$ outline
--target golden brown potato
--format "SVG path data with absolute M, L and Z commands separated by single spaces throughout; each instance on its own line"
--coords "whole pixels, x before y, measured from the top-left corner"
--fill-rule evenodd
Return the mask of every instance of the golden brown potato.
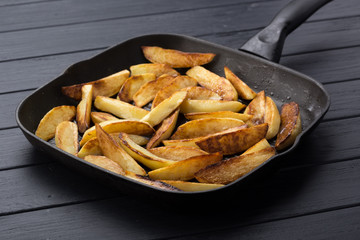
M 160 180 L 180 180 L 184 181 L 193 179 L 195 173 L 209 165 L 216 163 L 222 160 L 222 153 L 212 153 L 212 154 L 196 156 L 180 161 L 175 162 L 175 163 L 165 167 L 151 171 L 148 174 L 150 178 Z
M 225 74 L 226 78 L 227 79 L 231 82 L 240 97 L 241 98 L 247 100 L 251 100 L 256 97 L 257 94 L 245 83 L 232 72 L 229 68 L 225 66 L 224 69 Z
M 268 126 L 265 122 L 264 124 L 256 125 L 252 127 L 247 128 L 243 128 L 239 127 L 234 129 L 234 131 L 229 130 L 214 134 L 209 136 L 204 139 L 197 141 L 196 144 L 203 150 L 210 153 L 215 152 L 221 152 L 225 155 L 229 155 L 238 153 L 243 151 L 247 149 L 252 146 L 265 137 L 268 127 Z
M 257 94 L 257 95 L 248 105 L 245 109 L 244 111 L 244 115 L 245 114 L 253 115 L 253 118 L 249 121 L 246 123 L 250 125 L 255 125 L 264 123 L 265 112 L 266 106 L 266 102 L 265 93 L 266 92 L 262 91 Z
M 206 88 L 198 86 L 194 86 L 192 87 L 188 87 L 184 89 L 188 92 L 187 97 L 187 99 L 191 100 L 222 100 L 222 98 L 216 93 Z
M 174 77 L 180 75 L 176 70 L 165 64 L 143 63 L 145 64 L 140 64 L 131 66 L 130 68 L 131 74 L 132 76 L 139 75 L 147 73 L 152 73 L 156 75 L 156 77 L 158 77 L 164 74 L 166 74 Z
M 68 121 L 64 121 L 57 125 L 56 129 L 55 138 L 55 142 L 57 147 L 71 154 L 76 155 L 78 151 L 79 146 L 78 141 L 78 128 L 76 124 L 72 122 Z
M 173 160 L 175 161 L 179 161 L 184 160 L 191 157 L 203 155 L 207 155 L 208 153 L 204 151 L 194 147 L 182 146 L 163 146 L 165 147 L 160 147 L 149 149 L 150 152 L 160 157 Z
M 269 97 L 266 97 L 266 106 L 264 118 L 264 122 L 267 123 L 268 123 L 269 127 L 266 137 L 267 139 L 271 139 L 276 136 L 279 131 L 280 125 L 280 115 L 277 107 L 273 100 Z
M 146 171 L 126 152 L 123 148 L 119 146 L 117 142 L 107 133 L 103 130 L 99 124 L 95 124 L 96 130 L 96 135 L 98 139 L 99 144 L 103 154 L 108 158 L 114 161 L 122 167 L 125 171 L 129 171 L 140 175 L 146 175 Z
M 168 84 L 158 91 L 154 99 L 152 104 L 152 108 L 156 107 L 156 106 L 164 100 L 168 98 L 174 93 L 184 88 L 197 85 L 197 81 L 194 79 L 190 77 L 186 76 L 178 76 Z
M 225 100 L 238 100 L 238 95 L 236 90 L 230 82 L 230 81 L 200 66 L 196 66 L 188 70 L 186 74 L 191 77 L 197 80 L 200 85 L 215 92 Z
M 222 184 L 211 184 L 207 183 L 189 182 L 185 181 L 167 180 L 161 180 L 161 181 L 173 186 L 183 191 L 188 192 L 192 192 L 205 191 L 214 189 L 225 186 Z
M 251 119 L 252 117 L 252 115 L 245 114 L 232 112 L 233 111 L 218 111 L 216 112 L 197 112 L 189 113 L 185 114 L 185 117 L 189 120 L 194 120 L 208 118 L 231 118 L 241 120 L 245 122 Z
M 102 152 L 98 141 L 96 136 L 85 143 L 80 150 L 77 155 L 80 158 L 84 159 L 85 156 L 92 155 L 102 155 Z
M 115 117 L 112 115 L 108 113 L 102 112 L 91 112 L 91 117 L 93 124 L 111 120 L 119 120 L 119 118 Z
M 121 87 L 125 81 L 129 76 L 130 72 L 127 70 L 123 70 L 119 72 L 106 77 L 95 81 L 67 86 L 62 87 L 62 93 L 67 96 L 76 100 L 81 100 L 82 96 L 82 94 L 81 89 L 83 85 L 92 85 L 93 87 L 93 99 L 97 96 L 105 96 L 109 97 L 114 95 L 119 92 L 119 91 Z
M 275 155 L 275 149 L 271 147 L 265 149 L 248 154 L 244 155 L 237 156 L 214 164 L 202 169 L 195 173 L 195 178 L 200 182 L 204 183 L 223 184 L 227 184 L 232 182 L 243 176 L 251 171 L 263 163 L 270 158 Z
M 82 92 L 82 99 L 80 102 L 77 107 L 76 120 L 78 127 L 79 132 L 82 133 L 86 131 L 90 126 L 90 118 L 92 103 L 93 86 L 91 85 L 84 85 L 81 90 Z
M 134 119 L 139 120 L 149 113 L 147 110 L 137 107 L 125 102 L 116 99 L 100 96 L 99 96 L 95 98 L 95 100 L 94 105 L 97 109 L 114 114 L 116 116 L 127 119 Z
M 125 81 L 120 90 L 117 96 L 117 100 L 118 99 L 125 102 L 131 102 L 133 99 L 133 95 L 139 90 L 141 86 L 148 82 L 153 81 L 157 78 L 156 77 L 154 73 L 146 73 L 144 74 L 132 76 Z
M 201 112 L 210 112 L 225 111 L 229 111 L 238 112 L 246 106 L 246 105 L 243 104 L 237 101 L 214 100 L 213 100 L 184 100 L 180 107 L 180 112 L 186 114 L 186 113 Z
M 187 93 L 186 91 L 178 91 L 173 94 L 168 98 L 163 101 L 149 112 L 148 114 L 141 119 L 141 121 L 149 123 L 151 126 L 155 126 L 161 122 L 167 117 L 175 110 L 179 107 L 186 97 Z
M 302 129 L 301 123 L 300 110 L 298 104 L 294 102 L 290 102 L 290 103 L 285 104 L 282 106 L 281 113 L 281 121 L 280 130 L 277 136 L 275 146 L 277 150 L 282 150 L 288 147 L 293 144 L 296 139 L 297 136 L 301 133 Z
M 172 140 L 183 139 L 187 139 L 201 137 L 205 136 L 226 130 L 232 128 L 240 126 L 245 124 L 243 121 L 235 119 L 229 118 L 204 118 L 206 119 L 193 120 L 179 126 L 176 131 L 171 137 Z
M 75 118 L 76 112 L 76 108 L 73 106 L 62 105 L 57 107 L 52 108 L 49 112 L 47 112 L 41 120 L 39 124 L 35 133 L 35 135 L 46 141 L 47 141 L 55 136 L 56 128 L 58 124 L 64 121 L 70 121 Z
M 171 83 L 174 79 L 174 77 L 166 74 L 159 76 L 156 80 L 143 84 L 140 88 L 133 96 L 133 98 L 134 102 L 137 107 L 142 107 L 144 106 L 154 99 L 158 91 L 159 91 L 166 86 Z
M 165 49 L 160 47 L 154 46 L 142 46 L 142 50 L 144 55 L 146 59 L 153 63 L 161 63 L 166 64 L 174 68 L 186 68 L 206 64 L 212 61 L 216 54 L 210 53 L 196 53 L 184 52 L 172 49 Z
M 156 169 L 165 167 L 174 163 L 175 163 L 175 161 L 167 159 L 161 158 L 153 154 L 144 148 L 143 148 L 132 141 L 126 133 L 120 133 L 119 135 L 121 147 L 131 156 L 135 159 L 151 169 Z
M 261 140 L 257 143 L 251 147 L 249 148 L 243 153 L 241 154 L 243 155 L 251 153 L 262 150 L 266 148 L 272 147 L 271 146 L 268 142 L 266 138 L 265 138 Z
M 105 121 L 98 124 L 108 133 L 113 133 L 124 132 L 130 134 L 140 135 L 145 136 L 153 134 L 155 130 L 147 123 L 139 121 L 133 120 L 111 120 L 109 121 Z M 94 137 L 96 136 L 96 129 L 94 125 L 93 127 L 89 128 L 83 135 L 82 140 L 81 138 L 80 145 L 82 146 L 88 141 Z
M 179 110 L 177 110 L 165 119 L 163 121 L 160 127 L 157 129 L 155 133 L 152 137 L 147 144 L 146 148 L 149 149 L 150 149 L 157 146 L 164 140 L 169 138 L 175 128 L 177 121 L 179 113 Z
M 118 164 L 112 160 L 104 156 L 90 155 L 88 155 L 84 157 L 84 160 L 98 166 L 107 170 L 121 175 L 125 175 L 125 172 L 123 168 Z

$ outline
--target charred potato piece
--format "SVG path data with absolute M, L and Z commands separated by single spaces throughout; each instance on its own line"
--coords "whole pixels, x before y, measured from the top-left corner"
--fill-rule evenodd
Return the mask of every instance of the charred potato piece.
M 130 72 L 127 70 L 123 70 L 119 72 L 106 77 L 95 81 L 67 86 L 62 87 L 62 93 L 67 96 L 76 100 L 81 100 L 82 96 L 82 94 L 81 89 L 83 85 L 92 85 L 93 87 L 93 99 L 97 96 L 105 96 L 109 97 L 114 95 L 119 92 L 119 91 L 121 87 L 125 81 L 129 76 Z
M 302 129 L 301 123 L 300 110 L 298 104 L 294 102 L 290 102 L 290 103 L 285 104 L 282 106 L 281 115 L 281 121 L 280 130 L 277 136 L 275 146 L 277 150 L 282 150 L 288 147 L 293 144 L 297 136 L 301 133 Z
M 191 77 L 197 80 L 200 85 L 215 92 L 225 100 L 236 100 L 238 99 L 238 95 L 236 90 L 230 82 L 230 81 L 200 66 L 196 66 L 188 70 L 186 74 Z
M 174 68 L 186 68 L 206 64 L 212 61 L 216 54 L 210 53 L 196 53 L 184 52 L 176 50 L 170 49 L 165 49 L 160 47 L 154 46 L 142 46 L 142 50 L 144 55 L 146 59 L 153 63 L 161 63 L 166 64 Z
M 265 149 L 244 155 L 237 156 L 214 164 L 202 169 L 195 173 L 195 178 L 200 182 L 204 183 L 223 184 L 227 184 L 232 182 L 243 176 L 251 171 L 263 163 L 270 158 L 275 155 L 275 149 L 271 147 Z
M 234 131 L 230 131 L 231 129 L 222 133 L 218 133 L 196 142 L 196 144 L 203 150 L 210 153 L 215 152 L 221 152 L 225 155 L 229 155 L 238 153 L 243 151 L 247 149 L 252 146 L 265 137 L 268 129 L 268 124 L 264 123 L 266 124 L 262 124 L 247 128 L 234 129 Z
M 253 117 L 250 121 L 246 122 L 250 125 L 255 125 L 264 123 L 264 120 L 266 108 L 266 102 L 265 93 L 266 92 L 262 91 L 257 94 L 257 95 L 248 105 L 245 109 L 244 111 L 244 115 L 245 114 L 253 115 Z
M 256 97 L 257 94 L 245 83 L 232 72 L 228 67 L 224 67 L 224 70 L 226 78 L 227 79 L 231 82 L 240 97 L 241 98 L 247 100 L 251 100 Z
M 172 140 L 181 139 L 187 139 L 201 137 L 205 136 L 226 130 L 232 128 L 240 126 L 245 124 L 243 121 L 235 119 L 229 118 L 204 118 L 206 119 L 193 120 L 179 126 L 176 131 L 171 137 Z

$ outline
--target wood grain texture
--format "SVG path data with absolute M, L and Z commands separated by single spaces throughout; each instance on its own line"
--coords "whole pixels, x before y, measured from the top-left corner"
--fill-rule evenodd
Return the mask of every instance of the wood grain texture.
M 264 27 L 270 21 L 274 15 L 287 1 L 283 0 L 280 2 L 274 1 L 258 2 L 250 4 L 243 4 L 212 8 L 170 13 L 164 13 L 159 15 L 143 16 L 88 23 L 82 23 L 70 25 L 46 28 L 32 29 L 21 31 L 3 33 L 0 42 L 0 49 L 2 49 L 2 53 L 0 57 L 0 61 L 38 56 L 83 50 L 110 46 L 135 36 L 161 32 L 172 33 L 178 33 L 187 35 L 200 36 L 218 31 L 225 32 L 244 30 Z M 343 4 L 336 3 L 332 3 L 326 6 L 311 18 L 315 20 L 340 17 L 344 16 L 339 9 L 348 8 L 347 15 L 351 15 L 348 11 L 356 11 L 358 4 L 346 5 L 352 3 L 347 1 L 339 1 Z M 176 23 L 176 29 L 170 22 L 174 19 L 182 19 Z M 143 27 L 146 22 L 146 28 Z
M 59 170 L 55 169 L 51 172 L 37 167 L 33 170 L 26 168 L 20 173 L 29 178 L 28 173 L 34 179 L 27 185 L 40 184 L 34 189 L 18 189 L 24 186 L 20 183 L 15 192 L 24 191 L 23 200 L 15 197 L 9 207 L 0 206 L 8 211 L 12 207 L 16 209 L 21 204 L 28 203 L 27 206 L 20 206 L 22 210 L 39 205 L 48 209 L 20 213 L 0 217 L 0 233 L 3 238 L 21 239 L 29 234 L 37 238 L 69 238 L 76 235 L 78 239 L 100 238 L 113 239 L 143 239 L 166 238 L 186 235 L 224 229 L 232 229 L 231 232 L 236 232 L 246 226 L 264 222 L 310 214 L 335 209 L 341 206 L 350 206 L 359 203 L 360 199 L 360 177 L 358 173 L 360 169 L 360 159 L 356 160 L 312 167 L 305 167 L 290 171 L 279 172 L 265 184 L 257 187 L 253 190 L 241 192 L 233 196 L 236 201 L 235 206 L 229 204 L 212 207 L 211 211 L 204 211 L 200 209 L 196 211 L 184 211 L 162 203 L 155 204 L 147 203 L 141 199 L 137 199 L 127 196 L 89 202 L 67 206 L 66 200 L 73 201 L 77 198 L 89 198 L 87 189 L 81 189 L 82 193 L 77 192 L 78 187 L 84 187 L 80 183 L 74 186 L 68 186 L 68 190 L 62 190 L 66 185 L 64 180 L 58 181 L 45 175 L 53 175 L 60 178 Z M 57 199 L 66 206 L 57 206 L 48 208 L 47 204 L 56 204 Z M 9 194 L 11 190 L 3 191 L 5 198 Z M 33 191 L 38 193 L 34 196 L 27 195 Z M 46 194 L 55 194 L 49 200 Z M 93 190 L 94 195 L 103 193 Z M 67 174 L 70 179 L 74 179 L 74 176 Z M 44 176 L 49 182 L 43 181 Z M 48 189 L 43 193 L 41 189 Z M 22 181 L 17 179 L 17 183 Z M 283 184 L 285 180 L 287 184 Z

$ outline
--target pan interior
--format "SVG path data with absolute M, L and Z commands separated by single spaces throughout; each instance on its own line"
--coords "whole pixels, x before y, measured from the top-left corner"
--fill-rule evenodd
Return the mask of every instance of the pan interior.
M 80 62 L 71 66 L 60 76 L 36 91 L 24 101 L 19 109 L 18 116 L 20 123 L 29 131 L 34 133 L 39 122 L 43 115 L 53 107 L 65 104 L 77 105 L 78 104 L 62 95 L 60 89 L 63 86 L 84 82 L 92 81 L 124 69 L 128 69 L 131 65 L 148 62 L 143 56 L 140 46 L 146 45 L 151 46 L 158 46 L 192 52 L 211 52 L 217 54 L 212 62 L 204 67 L 224 77 L 224 66 L 229 67 L 232 71 L 252 88 L 256 91 L 265 90 L 266 95 L 272 97 L 279 109 L 283 103 L 293 101 L 297 102 L 300 106 L 302 119 L 303 129 L 305 131 L 309 128 L 322 116 L 328 105 L 329 100 L 327 94 L 317 82 L 310 78 L 304 75 L 282 66 L 249 54 L 193 38 L 179 35 L 164 34 L 144 36 L 132 39 L 113 47 L 102 53 L 88 60 Z

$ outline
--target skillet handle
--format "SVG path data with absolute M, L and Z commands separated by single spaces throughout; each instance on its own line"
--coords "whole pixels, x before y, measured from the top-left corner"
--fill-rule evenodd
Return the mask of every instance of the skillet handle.
M 279 62 L 281 55 L 285 39 L 287 36 L 289 34 L 305 21 L 322 6 L 331 1 L 332 0 L 293 0 L 280 10 L 278 14 L 274 18 L 268 26 L 258 33 L 244 44 L 240 49 L 251 53 L 275 62 Z

